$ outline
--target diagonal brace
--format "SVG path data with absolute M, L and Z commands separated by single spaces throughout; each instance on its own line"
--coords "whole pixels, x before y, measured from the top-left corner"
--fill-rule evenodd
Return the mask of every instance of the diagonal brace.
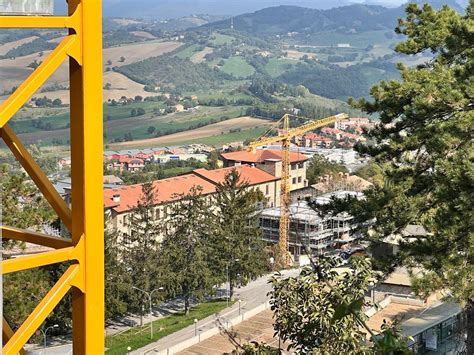
M 3 342 L 4 344 L 13 336 L 14 332 L 5 318 L 3 318 L 3 326 L 2 330 L 3 336 Z M 27 355 L 26 351 L 22 348 L 19 352 L 20 355 Z
M 11 118 L 26 102 L 46 81 L 59 67 L 67 57 L 69 51 L 72 50 L 76 40 L 76 35 L 69 35 L 62 40 L 62 41 L 35 70 L 15 91 L 0 107 L 0 128 L 5 126 L 5 125 Z
M 79 265 L 75 264 L 76 265 L 71 265 L 41 301 L 25 321 L 13 335 L 3 348 L 2 354 L 17 354 L 31 337 L 66 294 L 72 285 L 79 270 Z
M 0 226 L 0 235 L 2 235 L 3 239 L 9 239 L 13 240 L 26 242 L 31 243 L 36 245 L 40 245 L 57 249 L 64 248 L 72 246 L 72 241 L 64 238 L 52 236 L 28 230 L 13 227 L 5 226 Z
M 71 212 L 65 201 L 61 197 L 47 177 L 21 142 L 9 125 L 8 124 L 0 129 L 0 134 L 4 141 L 35 183 L 58 215 L 61 220 L 70 232 L 72 229 L 72 219 Z

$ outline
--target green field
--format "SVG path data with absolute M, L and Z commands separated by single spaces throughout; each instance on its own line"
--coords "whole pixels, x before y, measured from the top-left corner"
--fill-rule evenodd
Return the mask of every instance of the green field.
M 268 63 L 265 67 L 265 72 L 272 77 L 277 77 L 289 70 L 300 61 L 296 60 L 288 59 L 283 59 L 271 58 Z
M 196 44 L 189 46 L 178 52 L 174 55 L 182 59 L 189 59 L 196 53 L 196 49 L 200 47 Z
M 245 60 L 245 59 L 239 56 L 233 56 L 226 60 L 224 64 L 221 69 L 222 71 L 237 78 L 247 78 L 255 73 L 255 69 L 249 64 Z
M 213 39 L 210 40 L 210 43 L 217 46 L 218 45 L 223 45 L 229 43 L 231 43 L 235 38 L 231 36 L 222 34 L 220 33 L 213 33 L 212 35 Z
M 215 301 L 204 303 L 192 308 L 187 316 L 181 312 L 160 319 L 153 322 L 154 334 L 153 339 L 150 339 L 149 325 L 144 328 L 136 327 L 118 335 L 106 337 L 106 353 L 112 355 L 122 355 L 128 353 L 127 349 L 129 346 L 133 350 L 138 349 L 186 327 L 193 324 L 195 318 L 200 320 L 217 313 L 226 308 L 226 301 Z

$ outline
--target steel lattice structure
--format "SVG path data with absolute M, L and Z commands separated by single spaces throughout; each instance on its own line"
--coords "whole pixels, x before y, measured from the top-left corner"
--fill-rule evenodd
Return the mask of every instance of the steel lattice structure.
M 3 274 L 69 261 L 69 267 L 18 329 L 14 332 L 4 318 L 3 322 L 4 354 L 24 353 L 23 346 L 41 325 L 64 296 L 71 290 L 73 310 L 73 354 L 100 354 L 104 352 L 104 266 L 102 164 L 103 136 L 102 113 L 102 29 L 101 0 L 68 0 L 69 16 L 0 16 L 0 28 L 68 28 L 68 34 L 37 68 L 0 107 L 0 131 L 2 139 L 54 209 L 64 225 L 70 232 L 72 239 L 68 240 L 7 226 L 0 227 L 4 238 L 27 242 L 50 247 L 56 250 L 2 261 Z M 66 204 L 8 124 L 11 118 L 56 70 L 67 59 L 69 58 L 71 155 L 72 162 L 71 173 L 72 182 L 71 207 Z

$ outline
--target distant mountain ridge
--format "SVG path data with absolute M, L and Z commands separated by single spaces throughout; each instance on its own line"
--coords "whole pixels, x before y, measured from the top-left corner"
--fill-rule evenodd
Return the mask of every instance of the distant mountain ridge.
M 312 33 L 330 30 L 350 30 L 361 31 L 393 29 L 396 24 L 397 18 L 403 16 L 403 8 L 390 9 L 381 6 L 371 5 L 355 4 L 347 6 L 326 10 L 321 10 L 285 5 L 263 9 L 252 13 L 240 15 L 233 18 L 233 25 L 236 30 L 249 33 L 263 35 L 271 35 L 284 34 L 293 32 L 306 33 Z M 201 26 L 205 28 L 216 29 L 224 29 L 230 27 L 230 20 L 224 20 Z
M 232 21 L 234 29 L 244 32 L 261 35 L 280 35 L 294 32 L 303 33 L 312 33 L 335 30 L 342 31 L 354 31 L 358 32 L 380 30 L 393 30 L 397 23 L 397 19 L 405 15 L 405 5 L 395 8 L 389 8 L 378 5 L 355 4 L 324 10 L 314 9 L 296 6 L 281 5 L 267 8 L 250 13 L 235 16 Z M 430 3 L 437 8 L 447 4 L 460 12 L 464 9 L 454 0 L 431 0 Z M 201 27 L 215 30 L 230 28 L 230 18 L 222 21 L 207 24 Z M 424 3 L 427 2 L 420 0 L 415 2 Z

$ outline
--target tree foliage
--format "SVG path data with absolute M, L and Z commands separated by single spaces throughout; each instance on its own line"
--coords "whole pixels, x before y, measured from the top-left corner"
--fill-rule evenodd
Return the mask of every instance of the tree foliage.
M 330 161 L 326 158 L 318 154 L 315 154 L 309 163 L 307 169 L 307 178 L 310 185 L 317 183 L 317 179 L 326 175 L 334 175 L 340 172 L 345 172 L 346 174 L 347 170 L 344 165 Z
M 211 255 L 209 247 L 209 241 L 212 231 L 210 227 L 210 209 L 209 200 L 202 194 L 202 187 L 193 187 L 187 195 L 175 195 L 177 202 L 170 207 L 170 218 L 167 222 L 164 238 L 161 245 L 160 265 L 164 275 L 164 286 L 168 294 L 173 297 L 182 296 L 184 300 L 185 314 L 189 314 L 190 303 L 193 298 L 201 299 L 212 292 L 212 288 L 217 282 L 216 274 L 212 272 L 213 268 Z
M 142 307 L 148 300 L 145 293 L 132 288 L 135 287 L 148 292 L 156 288 L 161 287 L 159 270 L 157 263 L 159 253 L 158 244 L 161 233 L 161 226 L 155 217 L 155 208 L 156 202 L 155 197 L 156 191 L 152 183 L 146 183 L 142 185 L 142 193 L 138 202 L 137 206 L 130 215 L 130 233 L 124 237 L 123 243 L 125 246 L 124 259 L 128 275 L 130 300 L 129 301 L 129 310 L 142 315 L 146 314 L 148 311 L 147 307 Z
M 474 110 L 474 4 L 471 0 L 465 14 L 459 14 L 446 6 L 437 11 L 427 4 L 421 8 L 414 4 L 408 5 L 406 18 L 400 21 L 396 31 L 408 37 L 396 47 L 398 52 L 413 55 L 430 51 L 434 56 L 431 61 L 412 69 L 399 64 L 401 81 L 382 82 L 371 89 L 372 100 L 352 101 L 353 105 L 371 114 L 378 114 L 382 124 L 369 135 L 377 143 L 369 147 L 358 147 L 361 152 L 371 155 L 382 164 L 385 183 L 368 192 L 367 200 L 352 206 L 352 214 L 365 219 L 376 218 L 374 237 L 379 240 L 402 229 L 409 224 L 422 224 L 432 235 L 411 243 L 403 243 L 400 258 L 407 266 L 418 266 L 424 269 L 424 276 L 414 284 L 419 292 L 427 293 L 441 289 L 449 289 L 455 299 L 466 305 L 468 324 L 468 353 L 474 353 L 474 241 L 472 232 L 474 228 L 474 216 L 472 208 L 474 177 L 473 144 Z
M 270 293 L 271 299 L 271 308 L 274 312 L 274 328 L 279 337 L 290 344 L 289 348 L 302 353 L 314 352 L 319 353 L 364 353 L 368 350 L 364 344 L 366 335 L 361 329 L 361 325 L 353 314 L 348 312 L 350 307 L 354 313 L 359 313 L 364 303 L 364 295 L 368 287 L 372 272 L 370 263 L 363 259 L 354 259 L 353 268 L 342 276 L 332 269 L 335 265 L 333 260 L 322 259 L 319 270 L 316 274 L 311 269 L 304 269 L 298 277 L 282 279 L 275 277 L 271 280 L 273 289 Z M 345 301 L 346 309 L 341 302 L 341 297 Z
M 224 281 L 227 277 L 230 284 L 230 297 L 232 298 L 236 284 L 245 285 L 253 279 L 263 274 L 266 267 L 264 247 L 261 237 L 261 231 L 258 224 L 258 210 L 257 203 L 263 200 L 261 191 L 250 188 L 248 182 L 244 181 L 236 170 L 232 170 L 225 177 L 224 182 L 217 185 L 217 193 L 214 201 L 216 209 L 214 223 L 216 232 L 213 244 L 217 252 L 215 263 L 221 273 L 225 270 L 227 274 L 222 274 Z

